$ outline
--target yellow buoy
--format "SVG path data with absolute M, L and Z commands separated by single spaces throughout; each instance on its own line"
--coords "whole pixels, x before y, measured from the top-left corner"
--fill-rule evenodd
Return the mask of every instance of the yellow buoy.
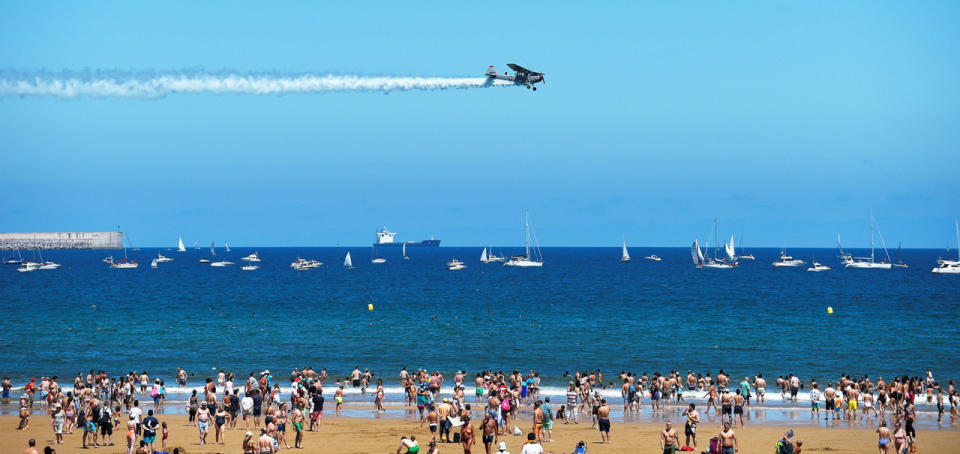
M 833 314 L 833 310 L 832 306 L 828 306 L 827 309 L 827 313 L 829 314 Z
M 374 308 L 373 304 L 368 304 L 368 306 L 367 306 L 369 311 L 373 311 L 374 309 Z M 832 310 L 831 311 L 832 313 Z

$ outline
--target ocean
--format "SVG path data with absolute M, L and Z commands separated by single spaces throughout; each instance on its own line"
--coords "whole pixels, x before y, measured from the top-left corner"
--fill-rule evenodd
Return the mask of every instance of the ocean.
M 159 249 L 136 250 L 140 269 L 116 270 L 101 261 L 105 255 L 122 256 L 120 251 L 44 251 L 44 258 L 63 264 L 62 269 L 19 274 L 11 265 L 0 266 L 0 295 L 4 312 L 0 326 L 6 334 L 0 353 L 0 374 L 12 377 L 18 388 L 32 377 L 57 374 L 65 387 L 78 372 L 103 369 L 113 376 L 136 370 L 171 380 L 178 366 L 194 374 L 196 382 L 222 368 L 244 375 L 267 368 L 284 378 L 295 367 L 326 367 L 331 377 L 344 377 L 358 364 L 394 382 L 401 368 L 475 372 L 484 369 L 539 371 L 546 385 L 562 386 L 565 372 L 600 369 L 612 380 L 623 370 L 651 374 L 676 370 L 715 374 L 722 368 L 735 378 L 763 373 L 769 382 L 789 373 L 823 382 L 844 374 L 877 376 L 922 375 L 928 367 L 941 382 L 960 376 L 960 276 L 931 274 L 941 250 L 903 250 L 908 269 L 844 271 L 834 249 L 793 249 L 788 252 L 809 262 L 812 258 L 835 268 L 822 274 L 771 266 L 780 250 L 752 249 L 757 261 L 745 261 L 735 270 L 695 269 L 686 248 L 631 248 L 632 263 L 619 264 L 620 248 L 545 248 L 543 268 L 513 268 L 479 262 L 481 248 L 409 248 L 410 260 L 401 260 L 399 248 L 381 249 L 385 264 L 371 264 L 372 248 L 237 248 L 216 253 L 238 265 L 217 269 L 198 262 L 209 250 L 158 251 L 176 260 L 149 268 Z M 325 262 L 321 268 L 299 272 L 288 266 L 298 256 Z M 259 271 L 240 271 L 240 258 L 256 250 L 262 258 Z M 469 266 L 463 271 L 446 271 L 444 263 L 457 257 Z M 341 265 L 348 249 L 357 268 L 348 270 Z M 651 252 L 663 257 L 662 263 L 642 259 Z M 520 252 L 516 247 L 493 249 L 507 255 Z

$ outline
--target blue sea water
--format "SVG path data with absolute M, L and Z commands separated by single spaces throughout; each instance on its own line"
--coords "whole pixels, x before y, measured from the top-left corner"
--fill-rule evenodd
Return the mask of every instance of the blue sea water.
M 117 376 L 132 369 L 170 378 L 178 366 L 202 376 L 222 367 L 245 374 L 267 368 L 283 376 L 296 366 L 326 367 L 332 376 L 345 376 L 357 365 L 394 378 L 401 367 L 477 371 L 485 368 L 539 370 L 547 383 L 562 383 L 565 371 L 600 368 L 611 379 L 622 370 L 651 373 L 677 370 L 716 374 L 721 367 L 737 378 L 762 372 L 767 377 L 793 373 L 803 378 L 834 379 L 840 375 L 922 375 L 929 366 L 940 381 L 960 377 L 960 276 L 930 274 L 942 250 L 904 250 L 903 259 L 911 268 L 887 270 L 843 270 L 833 249 L 794 249 L 790 254 L 809 261 L 812 257 L 835 268 L 823 274 L 770 266 L 780 251 L 754 248 L 757 259 L 732 270 L 694 269 L 687 248 L 631 248 L 633 263 L 619 264 L 620 248 L 545 248 L 543 269 L 520 269 L 479 263 L 480 248 L 408 248 L 409 261 L 400 260 L 400 250 L 380 250 L 387 263 L 371 264 L 371 248 L 350 248 L 356 269 L 341 267 L 347 248 L 257 248 L 263 260 L 258 271 L 240 271 L 241 258 L 255 249 L 218 250 L 217 257 L 233 260 L 237 266 L 216 269 L 197 261 L 210 251 L 161 251 L 176 260 L 152 270 L 148 264 L 158 249 L 137 250 L 140 269 L 112 270 L 99 259 L 116 251 L 48 251 L 43 257 L 63 264 L 59 270 L 18 273 L 15 266 L 0 267 L 3 342 L 0 346 L 0 374 L 11 376 L 18 385 L 40 374 L 67 377 L 96 368 Z M 297 273 L 288 266 L 297 256 L 324 261 L 321 268 Z M 467 270 L 447 272 L 443 263 L 453 258 L 466 261 Z M 664 258 L 658 263 L 641 259 L 652 252 Z M 516 248 L 502 248 L 505 254 L 517 253 Z

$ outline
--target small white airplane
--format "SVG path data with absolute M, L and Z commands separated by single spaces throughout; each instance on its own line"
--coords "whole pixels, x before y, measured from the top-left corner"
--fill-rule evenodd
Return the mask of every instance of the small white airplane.
M 536 91 L 535 83 L 545 83 L 544 73 L 532 71 L 513 63 L 508 63 L 507 66 L 516 72 L 512 75 L 505 72 L 502 75 L 498 73 L 493 65 L 489 66 L 486 75 L 490 81 L 495 80 L 504 80 L 512 82 L 517 85 L 524 85 L 529 89 Z

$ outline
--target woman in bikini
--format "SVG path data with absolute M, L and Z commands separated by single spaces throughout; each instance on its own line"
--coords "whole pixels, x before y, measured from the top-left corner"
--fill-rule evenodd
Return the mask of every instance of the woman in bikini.
M 888 447 L 890 439 L 890 431 L 887 427 L 886 421 L 882 421 L 880 425 L 877 430 L 878 436 L 878 446 L 880 454 L 888 454 Z

